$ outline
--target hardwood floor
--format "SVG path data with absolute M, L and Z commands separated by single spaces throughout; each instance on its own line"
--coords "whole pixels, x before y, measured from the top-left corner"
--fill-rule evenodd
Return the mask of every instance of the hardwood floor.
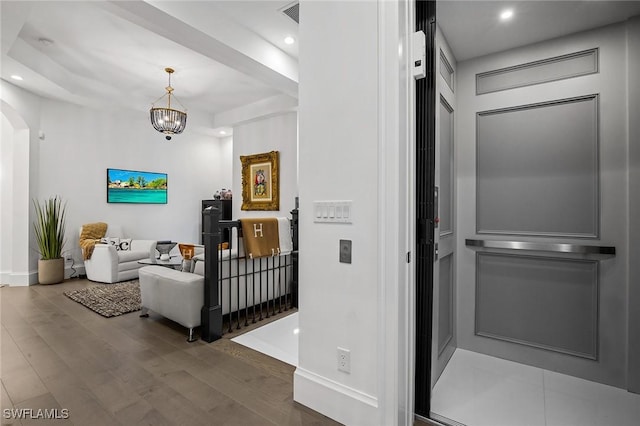
M 66 297 L 64 291 L 96 285 L 86 280 L 71 279 L 56 285 L 0 288 L 1 350 L 0 367 L 2 424 L 127 425 L 337 425 L 334 421 L 293 401 L 293 367 L 226 339 L 209 344 L 202 341 L 186 343 L 186 329 L 153 313 L 150 318 L 140 319 L 137 312 L 106 319 Z M 56 413 L 61 418 L 68 409 L 68 419 L 47 420 L 39 419 L 6 419 L 9 408 L 31 409 L 32 417 L 37 417 L 39 409 L 59 409 Z

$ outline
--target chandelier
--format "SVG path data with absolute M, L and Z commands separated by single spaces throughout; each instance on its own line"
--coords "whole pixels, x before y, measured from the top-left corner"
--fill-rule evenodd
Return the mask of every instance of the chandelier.
M 166 140 L 171 140 L 171 135 L 182 133 L 185 128 L 187 116 L 186 110 L 184 112 L 171 107 L 173 87 L 171 87 L 171 75 L 175 71 L 171 68 L 165 68 L 165 70 L 169 75 L 169 83 L 166 88 L 166 93 L 153 103 L 150 112 L 150 117 L 153 127 L 158 131 L 165 134 Z M 165 96 L 168 98 L 167 103 L 167 107 L 155 107 L 155 104 L 164 98 Z M 178 102 L 183 109 L 185 109 L 184 107 L 174 96 L 174 100 Z

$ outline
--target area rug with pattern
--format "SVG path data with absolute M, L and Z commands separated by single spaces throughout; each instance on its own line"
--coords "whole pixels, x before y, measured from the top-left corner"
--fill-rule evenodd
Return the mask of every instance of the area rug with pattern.
M 68 291 L 63 293 L 68 297 L 101 315 L 108 318 L 140 310 L 141 308 L 141 301 L 140 288 L 138 280 L 114 284 L 102 284 L 77 290 Z

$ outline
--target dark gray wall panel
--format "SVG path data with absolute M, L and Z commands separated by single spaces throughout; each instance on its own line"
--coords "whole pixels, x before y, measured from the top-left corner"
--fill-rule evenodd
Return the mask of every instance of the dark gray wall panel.
M 439 203 L 439 216 L 440 220 L 439 227 L 440 235 L 445 235 L 453 232 L 453 205 L 454 159 L 453 155 L 454 151 L 454 136 L 453 132 L 454 120 L 454 112 L 450 105 L 441 96 L 440 101 L 439 115 L 440 113 L 439 124 L 440 136 L 439 140 L 440 154 L 439 158 L 440 170 Z
M 582 97 L 477 113 L 477 233 L 486 233 L 596 238 L 599 234 L 599 176 L 598 153 L 598 94 Z
M 487 72 L 476 75 L 476 91 L 477 95 L 531 85 L 591 74 L 598 72 L 598 48 L 589 50 L 519 65 Z
M 598 261 L 561 259 L 488 253 L 477 253 L 476 313 L 476 334 L 528 345 L 591 359 L 597 359 L 598 335 Z
M 440 355 L 447 345 L 453 336 L 454 322 L 454 311 L 453 272 L 453 254 L 440 259 L 439 265 L 438 320 L 438 354 Z

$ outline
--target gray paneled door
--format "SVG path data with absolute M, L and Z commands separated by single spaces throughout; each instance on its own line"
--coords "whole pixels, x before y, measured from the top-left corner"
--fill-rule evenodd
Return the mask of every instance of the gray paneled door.
M 436 34 L 436 69 L 439 73 L 436 77 L 436 99 L 438 103 L 436 107 L 436 159 L 435 178 L 436 222 L 434 236 L 437 249 L 434 263 L 433 300 L 432 359 L 431 386 L 433 387 L 456 349 L 456 316 L 455 259 L 456 243 L 455 220 L 455 150 L 454 137 L 455 115 L 455 61 L 439 29 Z
M 626 387 L 627 273 L 627 167 L 625 157 L 628 142 L 624 134 L 626 109 L 624 67 L 615 66 L 624 62 L 619 56 L 623 50 L 612 36 L 601 43 L 593 40 L 565 44 L 549 43 L 549 50 L 524 48 L 459 65 L 456 122 L 457 199 L 459 203 L 458 252 L 453 268 L 458 304 L 456 343 L 459 347 L 619 387 Z M 522 80 L 527 65 L 537 69 L 549 65 L 563 80 L 525 83 L 510 89 L 510 74 L 514 69 Z M 593 61 L 586 63 L 591 68 L 562 70 L 567 58 L 590 48 L 595 55 L 597 73 L 593 72 Z M 616 247 L 616 256 L 598 256 L 557 252 L 568 249 L 568 245 L 590 247 Z M 489 73 L 496 78 L 505 78 L 504 88 L 487 93 L 476 89 L 477 76 Z M 499 242 L 510 249 L 479 249 L 465 244 L 468 238 L 479 245 Z M 528 250 L 523 243 L 536 243 L 538 250 Z M 443 278 L 443 259 L 440 255 L 440 273 Z M 448 126 L 441 116 L 440 127 Z

